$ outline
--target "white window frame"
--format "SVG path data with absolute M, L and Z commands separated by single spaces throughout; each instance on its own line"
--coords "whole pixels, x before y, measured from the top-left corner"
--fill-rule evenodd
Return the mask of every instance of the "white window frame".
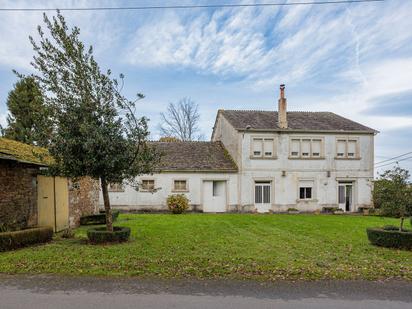
M 298 178 L 297 195 L 297 201 L 316 201 L 316 186 L 315 179 L 313 178 L 300 178 L 299 180 Z M 309 188 L 309 186 L 305 186 L 300 184 L 305 182 L 309 182 L 313 185 L 310 186 L 311 190 L 311 197 L 309 198 L 301 198 L 300 195 L 300 189 L 303 188 Z
M 251 136 L 250 143 L 250 158 L 253 159 L 276 159 L 277 157 L 277 138 L 274 136 Z M 272 155 L 266 155 L 265 153 L 265 149 L 264 144 L 265 146 L 265 140 L 269 142 L 269 140 L 273 142 L 272 151 Z M 254 154 L 254 150 L 255 140 L 261 140 L 261 153 L 260 155 L 256 155 Z
M 291 159 L 325 159 L 324 151 L 324 144 L 325 146 L 324 137 L 322 136 L 291 136 L 289 139 L 289 153 L 288 158 Z M 310 140 L 310 144 L 309 155 L 307 156 L 303 156 L 302 151 L 302 141 L 304 140 Z M 320 141 L 320 151 L 318 156 L 314 156 L 312 151 L 313 147 L 313 145 L 312 147 L 314 141 Z M 292 152 L 292 145 L 293 141 L 299 141 L 299 150 L 297 155 L 293 155 Z
M 141 181 L 141 185 L 139 189 L 140 192 L 152 192 L 156 187 L 156 179 L 152 178 L 144 178 L 139 181 Z M 153 190 L 145 188 L 143 184 L 146 181 L 153 181 Z
M 336 137 L 335 144 L 335 159 L 340 160 L 357 160 L 361 159 L 360 154 L 360 146 L 359 137 Z M 355 151 L 354 156 L 348 156 L 348 149 L 349 141 L 354 141 L 356 142 L 355 147 Z M 343 141 L 345 144 L 345 150 L 343 154 L 343 156 L 338 156 L 338 143 Z
M 189 186 L 188 181 L 187 179 L 183 179 L 179 178 L 180 179 L 173 179 L 172 182 L 172 192 L 189 192 Z M 182 182 L 183 180 L 186 184 L 186 185 L 185 189 L 177 189 L 176 186 L 176 182 L 178 181 Z

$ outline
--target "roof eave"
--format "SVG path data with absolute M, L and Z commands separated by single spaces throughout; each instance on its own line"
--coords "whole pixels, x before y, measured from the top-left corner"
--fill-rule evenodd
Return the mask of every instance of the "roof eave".
M 379 131 L 373 130 L 369 131 L 357 130 L 315 130 L 293 129 L 251 129 L 239 128 L 235 128 L 237 131 L 242 132 L 269 132 L 290 133 L 318 133 L 339 134 L 373 134 L 375 135 L 379 133 Z
M 239 171 L 236 169 L 160 169 L 156 171 L 154 172 L 156 173 L 236 173 Z

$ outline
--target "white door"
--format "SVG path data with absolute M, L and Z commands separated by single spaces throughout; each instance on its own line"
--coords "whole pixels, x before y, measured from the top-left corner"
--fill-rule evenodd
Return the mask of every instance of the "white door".
M 352 183 L 339 183 L 338 186 L 338 198 L 339 208 L 346 212 L 354 211 L 353 210 L 353 205 L 352 207 L 353 201 L 353 187 Z
M 226 212 L 226 181 L 203 181 L 203 212 Z
M 255 205 L 257 212 L 262 213 L 268 212 L 271 208 L 271 183 L 269 182 L 256 182 L 255 185 Z

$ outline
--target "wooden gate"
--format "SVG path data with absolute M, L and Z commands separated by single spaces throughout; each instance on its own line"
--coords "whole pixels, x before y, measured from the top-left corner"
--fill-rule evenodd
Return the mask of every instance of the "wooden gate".
M 38 183 L 37 188 L 38 226 L 49 226 L 53 227 L 54 231 L 57 232 L 68 228 L 69 222 L 68 187 L 67 178 L 59 177 L 51 177 L 38 175 L 37 179 Z

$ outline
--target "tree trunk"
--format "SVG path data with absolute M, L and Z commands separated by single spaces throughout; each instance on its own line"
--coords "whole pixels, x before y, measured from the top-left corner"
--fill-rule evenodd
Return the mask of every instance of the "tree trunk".
M 400 233 L 403 229 L 404 219 L 403 215 L 400 219 L 401 219 L 400 226 L 399 232 L 400 230 Z
M 113 232 L 112 212 L 111 210 L 109 197 L 108 190 L 108 185 L 106 180 L 105 177 L 101 177 L 101 185 L 104 203 L 105 212 L 106 218 L 106 226 L 108 231 Z

